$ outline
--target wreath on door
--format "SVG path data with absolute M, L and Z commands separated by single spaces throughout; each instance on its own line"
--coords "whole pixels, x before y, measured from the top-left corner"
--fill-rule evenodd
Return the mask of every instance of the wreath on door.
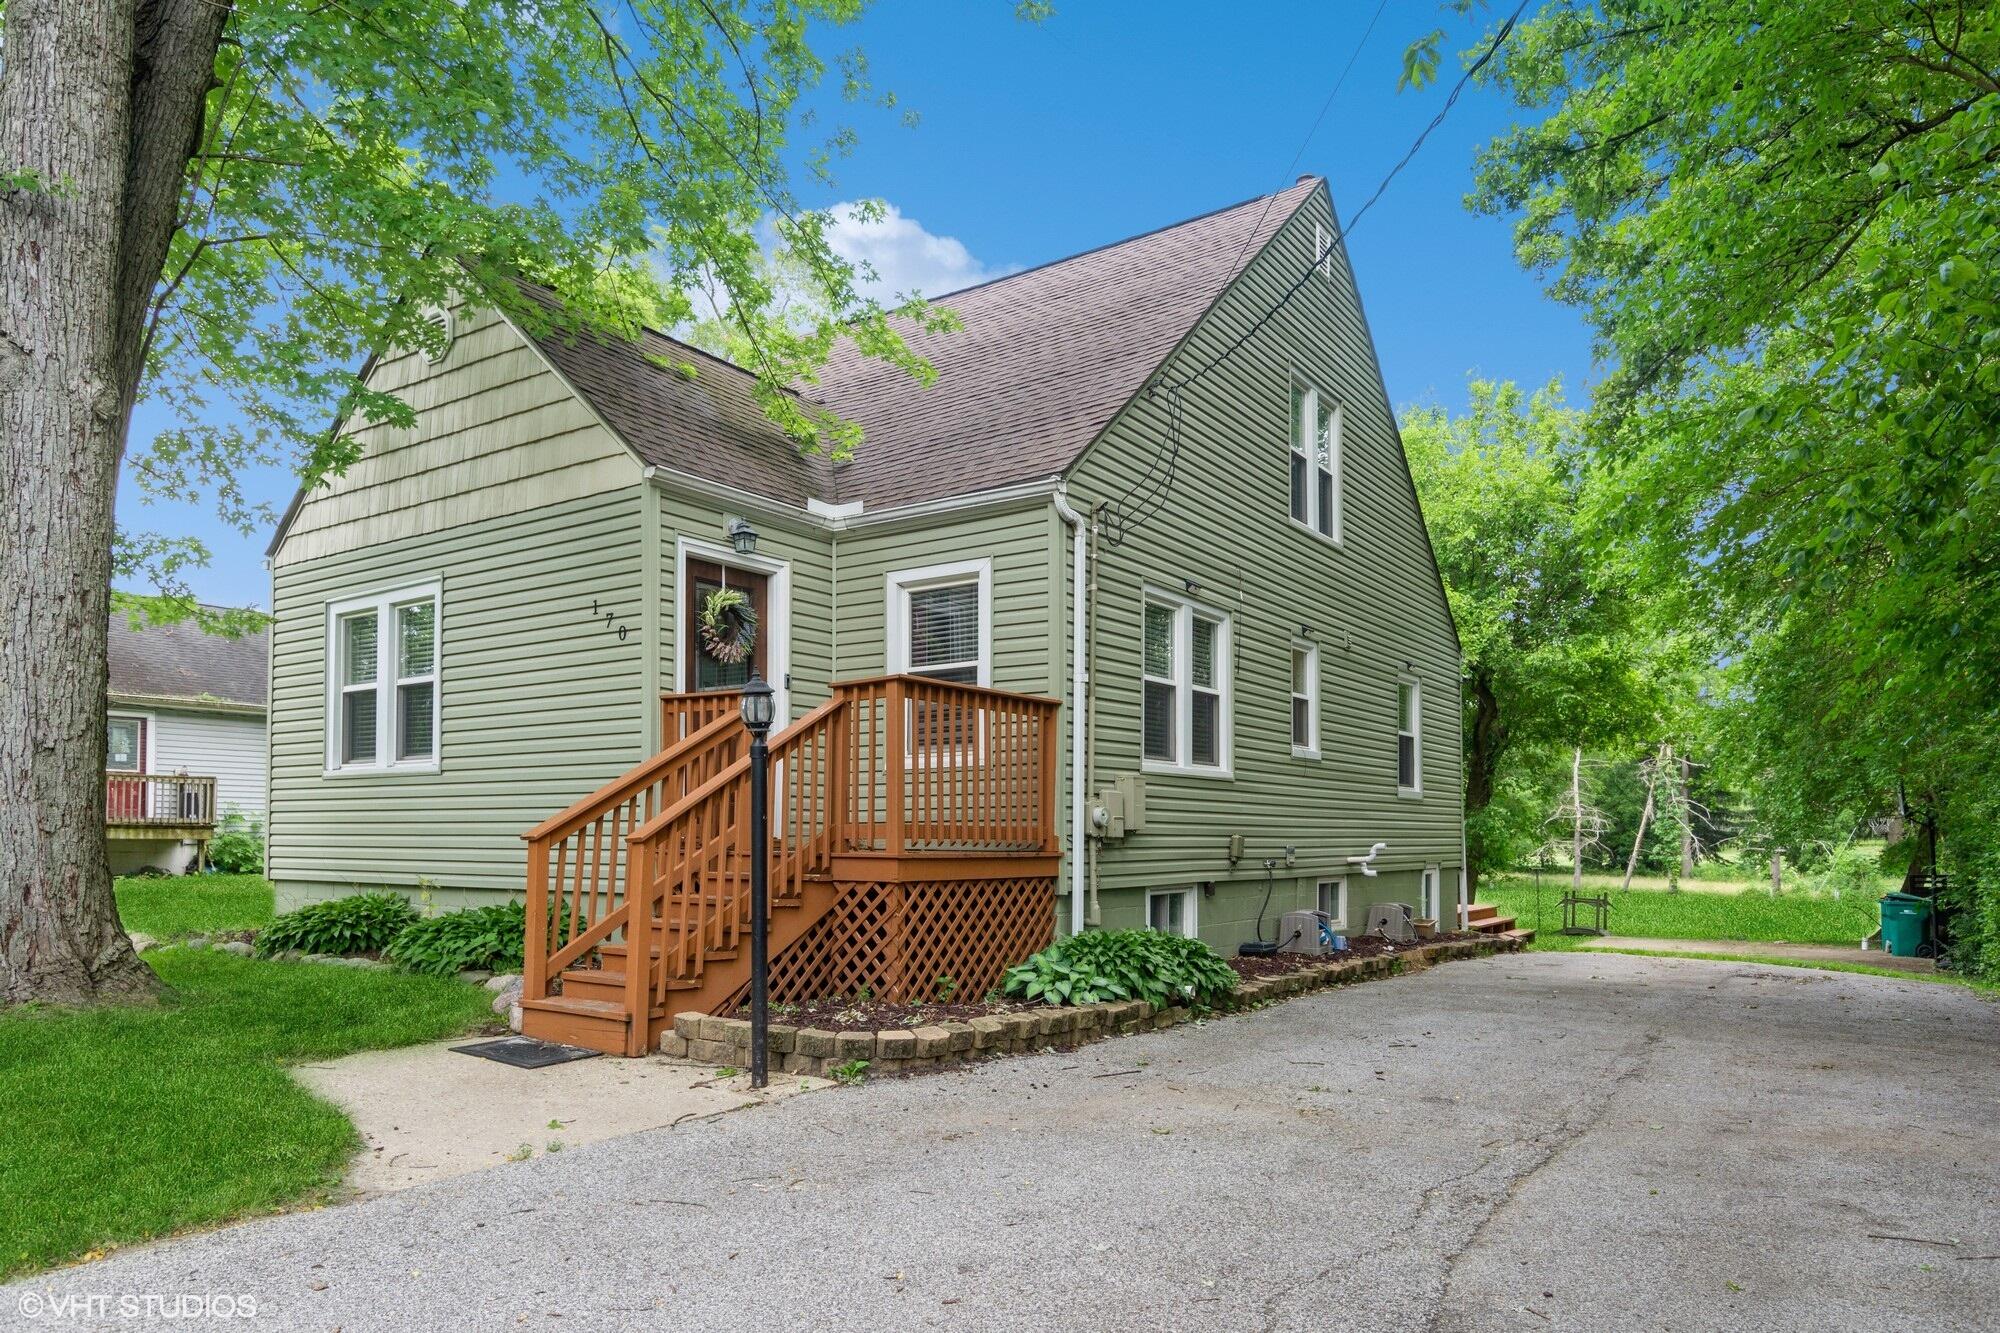
M 753 604 L 744 589 L 723 588 L 708 594 L 699 617 L 699 633 L 704 648 L 713 660 L 730 665 L 740 664 L 749 657 L 757 641 L 758 619 Z

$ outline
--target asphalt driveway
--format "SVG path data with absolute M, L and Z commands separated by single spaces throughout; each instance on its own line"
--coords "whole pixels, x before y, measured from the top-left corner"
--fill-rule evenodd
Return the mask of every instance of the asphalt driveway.
M 1611 1329 L 1992 1328 L 2000 1296 L 2000 1007 L 1956 987 L 1762 966 L 1542 953 L 1450 964 L 1412 977 L 1308 996 L 1253 1014 L 940 1076 L 818 1093 L 672 1130 L 649 1132 L 341 1208 L 286 1216 L 124 1253 L 0 1291 L 0 1318 L 32 1327 L 80 1327 L 84 1297 L 115 1327 L 137 1299 L 255 1306 L 251 1328 L 730 1329 Z

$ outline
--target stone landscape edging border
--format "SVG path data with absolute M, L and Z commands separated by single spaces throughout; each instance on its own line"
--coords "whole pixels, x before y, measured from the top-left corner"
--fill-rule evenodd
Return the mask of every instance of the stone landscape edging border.
M 1173 1027 L 1201 1016 L 1188 1006 L 1157 1006 L 1143 999 L 1035 1009 L 910 1028 L 840 1032 L 776 1023 L 769 1024 L 767 1049 L 773 1067 L 786 1073 L 823 1076 L 854 1061 L 866 1061 L 868 1075 L 916 1073 L 971 1061 L 1052 1048 L 1068 1048 L 1113 1036 Z M 1421 944 L 1390 954 L 1324 962 L 1273 975 L 1245 979 L 1218 1012 L 1240 1011 L 1305 992 L 1421 970 L 1439 962 L 1520 950 L 1521 940 L 1487 937 Z M 744 1068 L 750 1064 L 750 1023 L 746 1020 L 691 1011 L 675 1014 L 672 1027 L 659 1038 L 658 1053 L 703 1064 Z

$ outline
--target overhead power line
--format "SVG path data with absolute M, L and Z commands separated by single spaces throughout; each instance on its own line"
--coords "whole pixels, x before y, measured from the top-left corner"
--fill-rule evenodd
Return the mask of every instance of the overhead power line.
M 1225 347 L 1194 370 L 1179 376 L 1157 380 L 1149 388 L 1149 392 L 1174 394 L 1206 376 L 1232 356 L 1281 312 L 1305 285 L 1315 271 L 1341 247 L 1345 239 L 1421 149 L 1430 135 L 1441 125 L 1472 78 L 1493 58 L 1515 27 L 1530 0 L 1521 0 L 1491 41 L 1455 83 L 1441 108 L 1413 141 L 1410 147 L 1343 227 L 1336 218 L 1332 236 L 1326 248 L 1314 256 L 1280 298 Z

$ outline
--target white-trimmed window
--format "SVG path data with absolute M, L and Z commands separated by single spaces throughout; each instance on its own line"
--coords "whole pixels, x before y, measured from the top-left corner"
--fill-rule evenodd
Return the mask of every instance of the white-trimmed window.
M 980 559 L 893 572 L 887 577 L 888 667 L 891 674 L 912 673 L 961 684 L 991 685 L 991 560 Z
M 1157 770 L 1226 772 L 1230 762 L 1230 618 L 1169 594 L 1147 590 L 1143 610 L 1143 648 L 1142 752 L 1145 767 Z
M 1334 278 L 1334 268 L 1332 250 L 1332 236 L 1323 223 L 1315 221 L 1313 231 L 1312 264 L 1326 281 L 1332 282 Z
M 328 652 L 327 769 L 342 771 L 434 769 L 439 761 L 440 588 L 430 585 L 331 604 L 328 610 Z
M 1318 757 L 1320 752 L 1319 727 L 1319 659 L 1317 646 L 1295 639 L 1290 648 L 1291 693 L 1291 741 L 1293 754 L 1304 757 Z
M 1422 910 L 1420 916 L 1439 922 L 1441 909 L 1440 892 L 1441 875 L 1439 865 L 1429 865 L 1422 870 L 1421 891 Z
M 1148 891 L 1146 898 L 1147 926 L 1162 933 L 1192 938 L 1197 934 L 1196 892 L 1193 888 Z
M 1290 437 L 1290 515 L 1295 522 L 1336 543 L 1342 541 L 1340 476 L 1343 409 L 1335 399 L 1311 385 L 1295 380 L 1291 388 Z
M 1397 783 L 1400 794 L 1410 796 L 1421 795 L 1421 760 L 1420 756 L 1421 704 L 1419 682 L 1412 678 L 1398 679 L 1396 687 L 1397 725 L 1396 760 Z
M 1336 929 L 1344 929 L 1347 921 L 1347 882 L 1345 878 L 1321 879 L 1316 884 L 1317 911 L 1331 919 L 1332 926 Z

